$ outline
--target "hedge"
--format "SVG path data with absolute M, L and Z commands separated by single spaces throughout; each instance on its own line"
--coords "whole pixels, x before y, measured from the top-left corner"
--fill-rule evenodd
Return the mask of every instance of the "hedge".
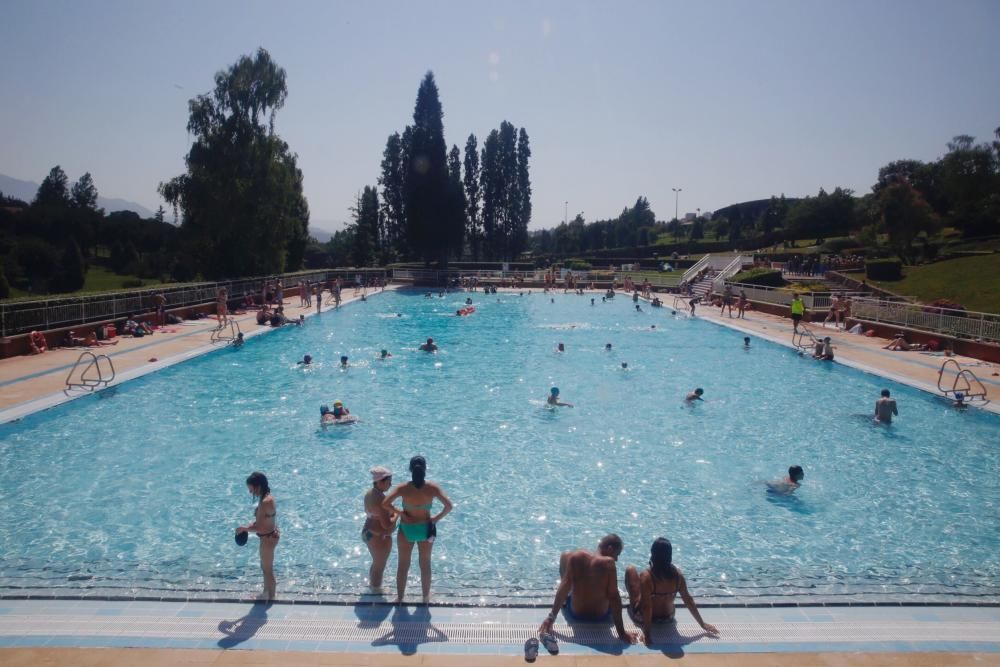
M 872 259 L 865 262 L 866 278 L 873 280 L 879 280 L 894 281 L 902 279 L 902 262 L 898 259 Z
M 736 274 L 729 282 L 775 287 L 781 287 L 787 283 L 782 277 L 782 273 L 780 270 L 763 267 L 756 267 Z

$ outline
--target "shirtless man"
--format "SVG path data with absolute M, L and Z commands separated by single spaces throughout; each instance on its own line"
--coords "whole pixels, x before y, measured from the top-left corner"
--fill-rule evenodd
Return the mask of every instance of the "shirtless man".
M 768 492 L 780 495 L 790 495 L 801 486 L 800 482 L 804 477 L 804 472 L 801 466 L 794 465 L 789 467 L 787 476 L 783 479 L 770 481 L 765 482 Z
M 432 338 L 429 337 L 425 343 L 419 346 L 419 349 L 423 351 L 432 353 L 437 351 L 438 347 Z
M 619 639 L 632 645 L 637 642 L 639 634 L 625 631 L 622 616 L 622 603 L 618 588 L 616 562 L 623 548 L 621 537 L 610 533 L 600 540 L 596 554 L 582 549 L 562 553 L 560 559 L 560 581 L 550 613 L 539 628 L 539 634 L 548 649 L 550 642 L 555 643 L 552 634 L 553 624 L 561 608 L 568 622 L 607 622 L 613 620 Z
M 884 388 L 881 392 L 881 398 L 875 402 L 874 418 L 876 422 L 881 423 L 890 424 L 894 415 L 899 416 L 895 399 L 890 398 L 890 391 Z

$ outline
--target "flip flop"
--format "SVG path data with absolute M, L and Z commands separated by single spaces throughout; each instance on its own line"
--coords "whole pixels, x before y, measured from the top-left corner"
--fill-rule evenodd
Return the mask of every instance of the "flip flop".
M 559 653 L 559 649 L 557 641 L 552 633 L 541 633 L 540 638 L 542 643 L 548 652 L 552 655 L 556 655 Z
M 539 649 L 539 642 L 537 638 L 532 637 L 525 642 L 524 649 L 524 654 L 526 662 L 531 663 L 535 662 Z

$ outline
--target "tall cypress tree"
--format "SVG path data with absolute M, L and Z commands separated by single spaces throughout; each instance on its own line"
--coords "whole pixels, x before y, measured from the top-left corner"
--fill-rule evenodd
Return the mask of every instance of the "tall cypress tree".
M 384 263 L 390 261 L 396 257 L 405 256 L 406 252 L 404 245 L 404 225 L 403 174 L 404 162 L 403 143 L 400 135 L 397 131 L 388 137 L 381 165 L 381 174 L 378 181 L 382 188 L 381 215 L 382 226 L 381 231 L 381 258 Z
M 462 166 L 461 153 L 457 145 L 454 145 L 448 155 L 449 188 L 448 192 L 449 198 L 447 213 L 447 228 L 446 237 L 449 241 L 449 248 L 457 258 L 462 256 L 464 236 L 466 227 L 466 201 L 462 178 Z
M 513 231 L 512 246 L 512 253 L 515 257 L 527 247 L 528 234 L 527 230 L 530 222 L 532 212 L 531 195 L 531 187 L 529 171 L 529 161 L 531 154 L 528 135 L 525 129 L 521 127 L 518 137 L 516 162 L 517 160 L 517 223 Z
M 464 166 L 464 181 L 466 204 L 466 237 L 474 260 L 478 261 L 480 257 L 482 238 L 482 224 L 480 219 L 481 195 L 480 170 L 479 155 L 476 136 L 470 133 L 465 147 Z
M 377 191 L 375 187 L 365 186 L 363 191 L 357 198 L 356 203 L 352 210 L 355 219 L 352 254 L 353 263 L 357 266 L 369 266 L 375 258 L 375 251 L 379 244 L 379 208 Z
M 520 199 L 517 190 L 517 178 L 516 131 L 513 125 L 507 121 L 503 121 L 500 126 L 499 137 L 499 154 L 498 159 L 499 173 L 498 184 L 500 204 L 499 209 L 499 219 L 500 235 L 499 256 L 503 259 L 510 259 L 512 254 L 514 231 L 516 226 Z
M 443 113 L 433 73 L 428 71 L 419 88 L 413 115 L 413 122 L 406 154 L 404 184 L 405 220 L 407 241 L 414 254 L 428 263 L 436 259 L 442 266 L 447 263 L 448 253 L 455 245 L 455 239 L 451 238 L 447 216 L 449 198 L 449 181 L 446 159 L 446 145 L 443 133 Z
M 482 196 L 482 222 L 484 255 L 487 259 L 497 259 L 500 255 L 500 228 L 499 213 L 501 206 L 500 195 L 499 140 L 499 132 L 495 129 L 490 132 L 485 141 L 481 154 L 481 166 L 480 177 Z

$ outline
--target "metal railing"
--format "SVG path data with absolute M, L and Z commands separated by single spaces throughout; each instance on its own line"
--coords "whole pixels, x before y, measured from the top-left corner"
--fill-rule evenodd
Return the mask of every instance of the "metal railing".
M 112 360 L 105 354 L 96 355 L 89 351 L 83 351 L 66 377 L 64 392 L 68 392 L 72 389 L 84 389 L 91 391 L 102 385 L 106 386 L 115 379 L 115 370 Z M 106 362 L 107 369 L 102 368 L 101 361 Z M 78 373 L 76 372 L 83 366 L 82 370 Z
M 370 282 L 372 278 L 387 276 L 388 270 L 364 269 L 331 269 L 320 271 L 251 278 L 229 281 L 197 283 L 174 287 L 154 288 L 124 292 L 90 294 L 81 296 L 0 303 L 0 338 L 40 330 L 49 330 L 62 327 L 124 318 L 128 315 L 152 312 L 156 307 L 156 296 L 162 294 L 166 300 L 166 309 L 172 309 L 215 302 L 220 288 L 226 288 L 229 302 L 239 301 L 246 292 L 258 299 L 264 283 L 281 279 L 285 290 L 290 291 L 300 282 L 322 282 L 340 277 L 352 282 L 359 280 Z
M 956 310 L 902 302 L 868 298 L 857 298 L 852 301 L 851 317 L 868 321 L 938 334 L 944 337 L 960 338 L 983 342 L 1000 343 L 1000 315 L 980 312 Z
M 689 282 L 705 268 L 708 266 L 711 258 L 711 254 L 706 254 L 693 265 L 686 270 L 682 276 L 682 282 Z
M 713 289 L 720 290 L 724 289 L 726 281 L 741 271 L 745 260 L 744 256 L 740 255 L 736 255 L 729 263 L 720 270 L 713 279 Z

